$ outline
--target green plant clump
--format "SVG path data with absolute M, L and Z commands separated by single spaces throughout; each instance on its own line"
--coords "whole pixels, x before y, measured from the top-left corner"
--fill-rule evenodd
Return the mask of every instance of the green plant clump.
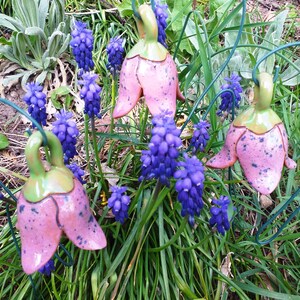
M 222 0 L 203 1 L 169 0 L 160 2 L 169 6 L 166 30 L 168 50 L 177 65 L 179 86 L 185 97 L 185 101 L 178 101 L 175 118 L 161 122 L 151 116 L 143 101 L 139 102 L 128 115 L 116 120 L 110 118 L 118 97 L 117 84 L 129 85 L 127 78 L 120 83 L 120 73 L 107 68 L 108 61 L 106 48 L 112 38 L 120 37 L 122 41 L 109 49 L 114 53 L 128 52 L 139 39 L 131 0 L 113 1 L 12 0 L 13 16 L 0 14 L 0 25 L 12 30 L 10 40 L 1 39 L 0 52 L 2 57 L 21 66 L 25 73 L 16 74 L 26 82 L 39 72 L 38 82 L 43 83 L 62 56 L 67 57 L 70 64 L 74 64 L 73 52 L 69 50 L 70 32 L 69 16 L 85 24 L 87 29 L 92 31 L 94 69 L 88 74 L 76 69 L 64 85 L 47 96 L 57 111 L 48 115 L 47 130 L 53 130 L 63 145 L 63 150 L 76 145 L 67 161 L 68 167 L 82 182 L 89 198 L 92 212 L 103 230 L 107 240 L 107 248 L 97 251 L 86 251 L 78 248 L 63 235 L 52 261 L 49 276 L 36 272 L 28 277 L 23 271 L 20 258 L 20 235 L 16 228 L 17 218 L 13 198 L 22 188 L 27 179 L 8 168 L 0 167 L 0 172 L 19 179 L 18 187 L 6 182 L 12 194 L 0 190 L 0 299 L 94 299 L 204 299 L 208 300 L 253 299 L 299 299 L 300 291 L 300 197 L 299 193 L 300 177 L 300 84 L 299 41 L 261 61 L 257 72 L 279 73 L 274 85 L 271 107 L 282 121 L 289 138 L 288 155 L 298 164 L 294 170 L 283 169 L 280 183 L 270 195 L 261 195 L 246 180 L 240 164 L 236 163 L 229 169 L 213 169 L 206 166 L 207 161 L 219 152 L 223 145 L 232 120 L 253 102 L 253 90 L 252 71 L 258 61 L 271 51 L 291 40 L 290 33 L 296 30 L 297 18 L 284 9 L 277 11 L 273 21 L 265 22 L 254 13 L 246 13 L 246 1 Z M 169 153 L 172 147 L 172 155 L 151 173 L 147 168 L 155 155 L 149 151 Z M 185 197 L 193 188 L 193 194 L 201 195 L 201 201 L 193 211 L 186 209 L 192 207 Z M 166 180 L 161 176 L 167 163 L 175 164 L 176 172 Z M 0 157 L 10 148 L 8 132 L 1 138 Z M 193 148 L 194 132 L 202 133 L 202 140 Z M 221 228 L 217 217 L 211 219 L 211 213 L 224 217 Z M 273 220 L 262 232 L 258 231 L 269 219 Z M 285 208 L 286 201 L 294 195 L 292 202 Z M 149 72 L 149 82 L 155 82 Z M 44 155 L 49 160 L 47 146 Z M 135 1 L 136 7 L 144 2 Z M 101 94 L 101 110 L 98 104 Z M 187 166 L 193 162 L 193 169 Z

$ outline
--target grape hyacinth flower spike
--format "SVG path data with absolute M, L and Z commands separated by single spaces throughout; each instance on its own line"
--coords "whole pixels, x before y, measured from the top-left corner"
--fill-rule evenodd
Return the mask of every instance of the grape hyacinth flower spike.
M 77 154 L 76 147 L 77 138 L 79 134 L 79 131 L 74 120 L 72 119 L 73 115 L 72 112 L 68 112 L 63 109 L 58 113 L 55 116 L 57 120 L 53 123 L 53 127 L 52 132 L 57 136 L 60 141 L 61 142 L 64 154 L 64 162 L 69 164 L 69 160 L 75 156 Z
M 167 48 L 166 39 L 166 33 L 165 31 L 167 26 L 167 22 L 166 21 L 168 17 L 168 11 L 167 13 L 168 5 L 166 4 L 162 4 L 158 1 L 156 1 L 155 5 L 155 9 L 154 11 L 157 22 L 158 28 L 158 41 L 166 48 Z
M 41 274 L 48 276 L 50 276 L 51 272 L 53 272 L 55 269 L 54 260 L 52 259 L 50 259 L 47 263 L 38 270 Z
M 241 99 L 242 88 L 240 84 L 241 77 L 240 77 L 236 74 L 232 74 L 230 78 L 225 78 L 226 83 L 221 86 L 221 90 L 223 90 L 228 89 L 233 91 L 235 96 L 235 99 L 230 91 L 226 91 L 221 94 L 221 99 L 222 99 L 221 103 L 217 112 L 217 115 L 222 116 L 223 116 L 224 112 L 225 114 L 229 114 L 232 113 L 232 108 L 233 106 L 239 108 L 239 103 Z
M 175 63 L 165 47 L 157 41 L 158 35 L 158 29 L 156 19 L 154 13 L 149 5 L 144 4 L 139 7 L 139 12 L 141 20 L 137 19 L 137 23 L 139 31 L 140 39 L 127 55 L 122 65 L 120 76 L 119 94 L 116 105 L 113 112 L 113 118 L 119 118 L 130 112 L 136 104 L 141 96 L 145 96 L 145 102 L 153 116 L 160 114 L 163 111 L 170 111 L 174 118 L 176 110 L 176 99 L 185 100 L 179 90 L 177 72 Z
M 108 60 L 107 69 L 111 72 L 114 77 L 118 71 L 120 71 L 122 63 L 124 59 L 124 49 L 122 45 L 123 43 L 123 39 L 119 37 L 115 37 L 110 40 L 110 41 L 107 47 L 106 48 L 108 55 Z
M 79 68 L 87 72 L 94 68 L 94 63 L 92 57 L 93 45 L 94 39 L 91 30 L 87 29 L 87 24 L 80 21 L 75 21 L 75 25 L 73 31 L 71 32 L 72 40 L 71 39 L 70 44 L 74 56 Z
M 210 210 L 212 216 L 209 221 L 210 225 L 212 227 L 216 225 L 218 232 L 224 235 L 226 231 L 230 230 L 230 222 L 228 214 L 228 210 L 230 203 L 230 199 L 226 196 L 221 196 L 219 200 L 215 199 L 212 200 L 212 204 L 214 205 Z
M 50 153 L 51 167 L 49 171 L 45 171 L 40 156 L 39 149 L 43 143 L 43 139 L 40 132 L 35 132 L 29 139 L 25 149 L 25 154 L 30 172 L 30 176 L 26 182 L 20 194 L 17 204 L 17 222 L 16 227 L 20 230 L 21 244 L 21 260 L 23 269 L 25 273 L 30 274 L 34 273 L 47 264 L 54 254 L 59 244 L 60 239 L 63 233 L 79 248 L 87 250 L 96 250 L 106 247 L 106 239 L 102 230 L 97 221 L 94 217 L 89 207 L 89 201 L 85 191 L 79 180 L 75 178 L 70 170 L 66 168 L 63 162 L 63 151 L 59 140 L 52 132 L 44 131 L 47 137 Z
M 242 167 L 249 184 L 262 194 L 270 194 L 278 185 L 281 177 L 281 173 L 284 165 L 291 170 L 296 167 L 295 161 L 288 157 L 288 137 L 284 125 L 278 115 L 270 108 L 273 92 L 273 79 L 271 75 L 267 73 L 262 73 L 258 75 L 259 86 L 255 86 L 255 95 L 254 104 L 238 116 L 230 126 L 224 145 L 221 151 L 207 162 L 206 166 L 221 169 L 231 166 L 238 160 Z
M 128 210 L 130 202 L 130 197 L 125 194 L 127 187 L 123 186 L 122 187 L 118 186 L 115 186 L 111 187 L 112 192 L 111 196 L 108 200 L 108 207 L 113 209 L 112 210 L 115 217 L 116 221 L 119 221 L 122 225 L 126 219 L 128 218 Z
M 181 216 L 188 216 L 189 225 L 193 226 L 195 221 L 194 220 L 194 215 L 199 216 L 204 204 L 203 203 L 202 197 L 204 185 L 204 168 L 200 160 L 195 156 L 189 157 L 187 153 L 184 153 L 184 160 L 178 163 L 178 170 L 174 173 L 174 178 L 177 179 L 175 187 L 178 194 L 178 200 L 182 205 L 182 209 Z
M 202 152 L 204 152 L 204 150 L 210 137 L 208 131 L 209 127 L 210 129 L 210 125 L 207 121 L 201 120 L 200 122 L 195 125 L 194 124 L 195 131 L 194 129 L 193 135 L 191 140 L 191 144 L 193 148 L 193 152 L 194 154 L 199 151 Z
M 42 92 L 43 88 L 42 86 L 37 83 L 33 82 L 26 84 L 27 93 L 25 94 L 24 98 L 23 98 L 26 103 L 28 106 L 28 113 L 40 124 L 44 126 L 46 125 L 47 114 L 45 104 L 46 106 L 46 94 Z M 32 127 L 35 127 L 34 123 Z
M 149 150 L 142 150 L 141 160 L 142 164 L 141 175 L 139 180 L 156 178 L 164 185 L 169 186 L 169 179 L 173 176 L 177 166 L 177 159 L 179 155 L 178 149 L 182 144 L 180 137 L 181 130 L 177 128 L 174 120 L 170 113 L 162 113 L 152 118 L 152 122 L 153 126 L 151 139 L 149 145 Z
M 101 98 L 100 94 L 102 90 L 100 86 L 96 83 L 97 78 L 98 80 L 98 76 L 97 74 L 89 73 L 84 73 L 82 76 L 82 80 L 79 81 L 79 84 L 83 86 L 82 87 L 80 91 L 80 95 L 81 99 L 83 99 L 85 103 L 84 112 L 86 114 L 91 118 L 95 116 L 99 117 L 100 119 L 100 104 Z

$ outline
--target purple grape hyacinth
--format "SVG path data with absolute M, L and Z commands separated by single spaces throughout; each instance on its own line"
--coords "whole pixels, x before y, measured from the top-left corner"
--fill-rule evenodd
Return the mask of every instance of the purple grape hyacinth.
M 212 204 L 216 205 L 212 207 L 211 207 L 210 211 L 212 215 L 209 222 L 212 227 L 216 225 L 217 227 L 218 232 L 224 235 L 226 230 L 227 232 L 230 228 L 230 223 L 228 217 L 228 207 L 230 203 L 229 197 L 225 196 L 220 196 L 219 200 L 215 199 L 212 200 Z
M 60 141 L 61 142 L 64 154 L 64 162 L 66 163 L 77 154 L 76 147 L 77 138 L 79 134 L 79 131 L 74 120 L 70 118 L 74 117 L 73 116 L 72 112 L 68 112 L 62 109 L 59 113 L 55 114 L 55 116 L 57 120 L 53 123 L 53 127 L 52 132 L 57 136 Z
M 24 98 L 23 98 L 26 103 L 28 106 L 28 113 L 41 125 L 46 125 L 47 114 L 45 104 L 46 106 L 46 94 L 42 92 L 43 88 L 42 86 L 37 83 L 33 82 L 26 84 L 27 93 L 25 94 Z M 32 123 L 33 127 L 35 127 L 34 123 L 33 125 Z
M 169 180 L 173 175 L 177 166 L 177 159 L 179 155 L 178 149 L 182 144 L 180 137 L 181 130 L 177 128 L 174 119 L 167 113 L 163 113 L 153 117 L 152 122 L 153 126 L 152 133 L 152 137 L 149 144 L 149 150 L 142 150 L 141 160 L 142 164 L 141 174 L 139 180 L 157 178 L 164 185 L 169 186 Z
M 67 168 L 71 170 L 74 175 L 74 177 L 78 179 L 81 183 L 81 184 L 85 184 L 86 182 L 82 179 L 84 178 L 82 178 L 85 174 L 84 170 L 79 167 L 76 163 L 73 163 L 69 165 L 66 165 Z
M 182 207 L 181 216 L 188 216 L 189 225 L 193 226 L 195 221 L 194 216 L 199 216 L 204 204 L 203 203 L 202 197 L 204 185 L 204 168 L 200 160 L 195 156 L 190 157 L 184 152 L 184 160 L 178 163 L 179 170 L 175 171 L 174 178 L 177 179 L 176 183 L 175 188 L 178 193 L 178 200 L 182 203 Z
M 235 100 L 231 92 L 227 91 L 221 94 L 221 103 L 217 112 L 217 115 L 222 116 L 225 111 L 228 114 L 232 113 L 232 109 L 233 105 L 238 108 L 239 108 L 239 103 L 241 99 L 241 95 L 240 95 L 243 91 L 241 86 L 240 83 L 241 77 L 240 77 L 236 74 L 233 73 L 230 78 L 225 78 L 226 83 L 221 86 L 221 90 L 229 89 L 233 91 L 235 96 Z
M 166 39 L 166 33 L 165 31 L 167 26 L 167 22 L 166 21 L 168 17 L 168 11 L 167 13 L 168 5 L 160 4 L 160 2 L 158 0 L 155 5 L 155 9 L 154 12 L 157 20 L 158 30 L 158 40 L 163 46 L 167 48 Z
M 124 49 L 122 45 L 123 43 L 123 39 L 118 36 L 111 39 L 107 47 L 106 48 L 108 55 L 108 61 L 107 68 L 112 74 L 114 77 L 116 74 L 116 72 L 120 70 L 124 59 Z
M 51 272 L 55 270 L 54 260 L 52 259 L 50 259 L 45 265 L 38 270 L 41 274 L 48 276 L 50 276 Z
M 85 101 L 85 105 L 84 112 L 86 114 L 91 118 L 95 116 L 100 117 L 100 103 L 101 99 L 100 94 L 102 89 L 101 88 L 96 82 L 98 78 L 98 74 L 88 73 L 84 73 L 82 76 L 83 80 L 79 80 L 79 84 L 83 85 L 80 91 L 80 97 Z
M 193 154 L 197 153 L 199 151 L 204 152 L 204 150 L 210 137 L 208 131 L 209 127 L 210 129 L 210 124 L 206 121 L 201 120 L 199 123 L 194 125 L 195 131 L 194 129 L 193 135 L 191 140 L 191 144 L 193 147 Z
M 79 21 L 75 21 L 75 25 L 73 31 L 71 32 L 72 40 L 70 41 L 70 45 L 72 49 L 73 54 L 78 65 L 80 69 L 82 69 L 87 72 L 94 68 L 94 63 L 92 57 L 93 45 L 94 39 L 92 34 L 92 30 L 87 29 L 87 24 L 83 22 Z
M 123 186 L 122 187 L 118 186 L 113 186 L 112 188 L 111 186 L 112 193 L 109 199 L 108 200 L 108 207 L 113 209 L 112 210 L 112 211 L 115 216 L 116 221 L 119 221 L 122 225 L 126 219 L 128 218 L 128 210 L 130 202 L 130 197 L 125 194 L 127 187 Z

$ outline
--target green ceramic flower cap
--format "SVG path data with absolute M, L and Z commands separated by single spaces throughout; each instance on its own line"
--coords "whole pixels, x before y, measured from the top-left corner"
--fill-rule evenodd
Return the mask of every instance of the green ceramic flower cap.
M 23 191 L 26 200 L 32 202 L 38 202 L 42 200 L 50 194 L 67 193 L 71 191 L 74 187 L 73 178 L 73 174 L 64 164 L 62 147 L 58 138 L 52 133 L 48 131 L 44 131 L 47 137 L 50 154 L 51 169 L 46 172 L 41 161 L 39 149 L 42 146 L 43 140 L 42 136 L 40 132 L 36 132 L 30 136 L 25 149 L 26 158 L 30 173 L 30 176 L 24 186 Z
M 258 76 L 259 86 L 255 86 L 254 97 L 254 104 L 245 111 L 243 112 L 234 120 L 233 125 L 239 127 L 245 127 L 253 132 L 257 134 L 262 134 L 268 132 L 278 124 L 283 123 L 279 117 L 270 107 L 271 102 L 273 93 L 273 78 L 270 74 L 266 73 L 260 73 Z
M 140 39 L 136 45 L 130 50 L 126 57 L 131 58 L 138 56 L 153 61 L 161 61 L 165 60 L 168 53 L 167 49 L 163 45 L 158 42 L 158 28 L 156 18 L 154 13 L 151 7 L 146 4 L 142 4 L 138 10 L 142 20 L 137 19 L 137 25 L 140 37 Z

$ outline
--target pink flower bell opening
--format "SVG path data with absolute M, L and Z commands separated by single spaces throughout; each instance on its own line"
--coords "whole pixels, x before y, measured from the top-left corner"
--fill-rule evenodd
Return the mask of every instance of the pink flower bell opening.
M 16 225 L 20 232 L 21 240 L 21 256 L 22 266 L 25 273 L 31 274 L 37 271 L 47 263 L 55 253 L 61 237 L 63 233 L 79 248 L 87 250 L 96 250 L 106 247 L 106 238 L 101 228 L 92 214 L 89 205 L 89 201 L 85 191 L 79 180 L 75 179 L 71 171 L 64 166 L 62 148 L 59 141 L 55 135 L 49 132 L 46 132 L 51 155 L 51 169 L 46 172 L 39 157 L 39 149 L 42 143 L 42 138 L 41 133 L 37 132 L 29 138 L 25 151 L 26 156 L 30 172 L 30 177 L 24 186 L 19 197 L 17 204 L 17 214 L 18 220 Z
M 122 65 L 120 76 L 119 95 L 116 105 L 113 112 L 113 118 L 119 118 L 125 115 L 131 111 L 141 96 L 145 96 L 145 101 L 152 115 L 157 115 L 164 111 L 170 111 L 174 117 L 176 110 L 176 98 L 184 100 L 183 96 L 180 92 L 178 84 L 178 77 L 175 63 L 165 47 L 157 41 L 158 31 L 155 15 L 149 5 L 144 4 L 139 7 L 139 12 L 142 19 L 137 21 L 140 37 L 139 41 L 131 50 L 126 57 Z
M 261 73 L 259 76 L 259 86 L 255 90 L 255 100 L 253 105 L 237 117 L 231 125 L 227 134 L 224 146 L 221 151 L 207 162 L 208 167 L 223 169 L 231 166 L 238 160 L 242 167 L 249 184 L 262 194 L 269 194 L 274 191 L 279 183 L 281 177 L 281 173 L 284 165 L 290 169 L 296 168 L 296 164 L 288 155 L 288 143 L 287 134 L 284 125 L 276 113 L 270 107 L 273 91 L 273 79 L 271 75 L 267 73 Z

